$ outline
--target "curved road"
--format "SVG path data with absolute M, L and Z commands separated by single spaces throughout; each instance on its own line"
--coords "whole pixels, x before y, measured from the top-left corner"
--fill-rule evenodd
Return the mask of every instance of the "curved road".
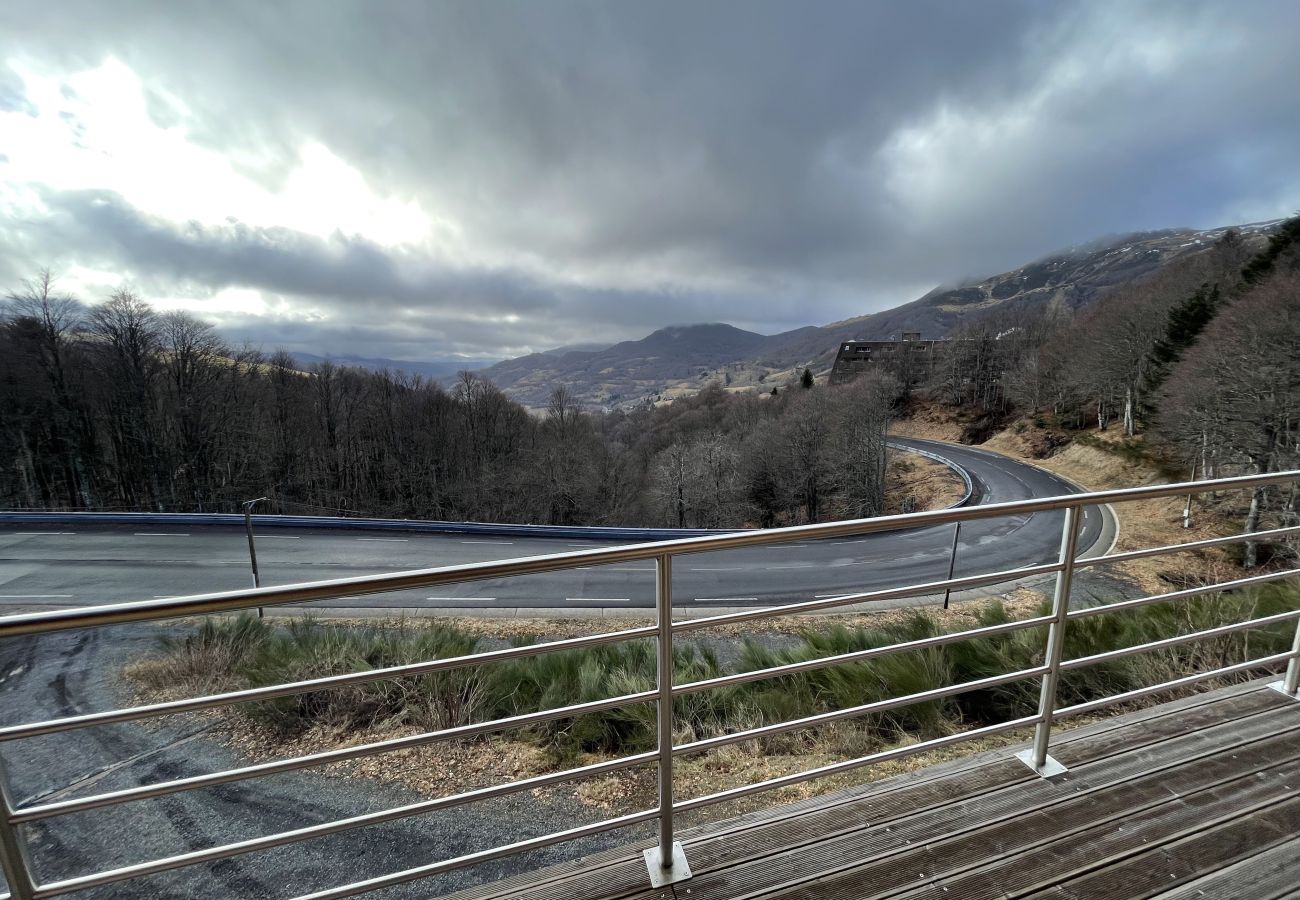
M 0 527 L 0 609 L 88 605 L 249 587 L 251 583 L 242 528 L 79 525 Z M 752 606 L 876 589 L 946 577 L 952 538 L 951 525 L 845 539 L 829 539 L 681 556 L 673 570 L 675 608 Z M 621 542 L 547 538 L 275 528 L 260 529 L 257 538 L 262 584 L 273 585 L 541 554 Z M 320 602 L 317 606 L 377 611 L 424 608 L 554 610 L 644 608 L 653 606 L 653 563 L 640 561 L 563 572 Z M 958 576 L 1022 567 L 1056 559 L 1064 513 L 1057 511 L 965 522 L 955 565 Z M 945 456 L 969 472 L 981 504 L 1072 493 L 1076 488 L 1051 473 L 987 451 L 930 441 L 899 439 L 895 442 Z M 1101 509 L 1089 508 L 1085 511 L 1080 547 L 1105 546 L 1106 519 Z

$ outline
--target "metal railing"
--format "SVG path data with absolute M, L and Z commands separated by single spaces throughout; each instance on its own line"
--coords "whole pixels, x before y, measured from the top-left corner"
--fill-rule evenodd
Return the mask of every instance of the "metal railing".
M 1296 698 L 1300 673 L 1300 622 L 1290 650 L 1071 706 L 1057 707 L 1060 674 L 1119 657 L 1300 619 L 1299 609 L 1078 658 L 1062 659 L 1066 629 L 1076 619 L 1295 577 L 1300 569 L 1281 570 L 1099 606 L 1070 607 L 1073 573 L 1084 567 L 1249 541 L 1268 541 L 1300 535 L 1300 525 L 1080 559 L 1077 546 L 1085 507 L 1300 481 L 1300 471 L 1090 493 L 834 523 L 668 541 L 301 584 L 18 615 L 0 619 L 0 639 L 75 629 L 286 605 L 345 596 L 549 572 L 634 560 L 655 561 L 656 624 L 373 670 L 0 727 L 0 744 L 109 724 L 136 721 L 610 643 L 650 638 L 657 640 L 657 687 L 616 697 L 74 798 L 18 805 L 0 758 L 0 863 L 15 900 L 47 898 L 286 845 L 560 783 L 650 765 L 657 766 L 658 804 L 653 808 L 305 895 L 300 900 L 349 897 L 486 861 L 640 823 L 658 820 L 657 846 L 645 851 L 650 880 L 657 885 L 690 878 L 689 863 L 674 836 L 675 816 L 742 797 L 1033 725 L 1033 746 L 1019 756 L 1037 772 L 1048 777 L 1064 769 L 1048 755 L 1052 724 L 1058 720 L 1213 678 L 1286 663 L 1286 675 L 1275 687 Z M 657 749 L 393 808 L 59 880 L 38 882 L 21 829 L 56 817 L 451 740 L 464 739 L 647 702 L 657 703 Z M 777 544 L 802 539 L 851 536 L 1064 509 L 1059 555 L 1051 563 L 673 621 L 672 561 L 680 555 Z M 673 685 L 673 639 L 714 627 L 879 601 L 922 596 L 1055 575 L 1050 614 L 757 670 Z M 677 745 L 673 737 L 673 699 L 713 689 L 1034 628 L 1047 629 L 1042 665 Z M 731 744 L 1030 679 L 1041 678 L 1039 707 L 1035 714 L 886 750 L 809 770 L 684 800 L 674 798 L 673 760 Z

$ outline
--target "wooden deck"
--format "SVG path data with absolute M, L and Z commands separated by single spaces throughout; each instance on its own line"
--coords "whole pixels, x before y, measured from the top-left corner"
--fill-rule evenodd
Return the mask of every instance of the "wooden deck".
M 1057 735 L 1051 753 L 1070 770 L 1052 781 L 1039 778 L 1011 756 L 1017 747 L 963 759 L 865 786 L 686 831 L 680 835 L 695 877 L 663 890 L 650 889 L 638 845 L 488 885 L 457 895 L 458 900 L 533 898 L 552 900 L 737 900 L 856 900 L 860 898 L 1137 898 L 1300 898 L 1300 703 L 1266 688 L 1267 679 L 1162 705 Z

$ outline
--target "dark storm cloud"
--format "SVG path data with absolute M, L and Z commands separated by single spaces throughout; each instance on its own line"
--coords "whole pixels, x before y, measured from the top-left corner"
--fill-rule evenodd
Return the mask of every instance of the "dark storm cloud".
M 436 264 L 423 255 L 396 253 L 359 238 L 340 235 L 322 238 L 287 229 L 258 227 L 235 222 L 219 226 L 169 222 L 142 214 L 110 191 L 44 192 L 43 201 L 51 215 L 31 228 L 47 243 L 69 243 L 82 249 L 84 262 L 103 267 L 124 263 L 133 270 L 147 272 L 156 284 L 195 282 L 211 289 L 243 287 L 294 297 L 317 313 L 308 321 L 269 317 L 250 318 L 214 307 L 209 311 L 241 336 L 269 345 L 306 345 L 325 339 L 356 353 L 360 341 L 369 353 L 391 352 L 384 342 L 438 354 L 523 353 L 531 345 L 551 346 L 571 341 L 575 333 L 598 339 L 645 327 L 648 309 L 670 321 L 694 321 L 722 297 L 675 296 L 671 292 L 633 291 L 538 282 L 534 276 L 506 269 L 470 269 Z
M 112 197 L 48 196 L 50 247 L 28 247 L 34 259 L 77 258 L 83 247 L 158 276 L 253 286 L 322 303 L 342 317 L 395 309 L 430 327 L 515 313 L 519 346 L 587 339 L 582 324 L 598 322 L 603 336 L 633 336 L 670 321 L 723 320 L 767 331 L 841 318 L 910 300 L 919 286 L 997 271 L 1100 234 L 1286 214 L 1297 205 L 1300 176 L 1300 94 L 1295 92 L 1300 4 L 1266 0 L 1240 3 L 457 3 L 37 4 L 0 13 L 0 51 L 69 69 L 121 58 L 151 86 L 150 115 L 163 126 L 183 121 L 192 139 L 229 156 L 242 171 L 274 190 L 289 173 L 304 140 L 317 140 L 354 165 L 380 194 L 411 199 L 456 227 L 485 258 L 517 261 L 465 267 L 351 238 L 318 239 L 277 229 L 187 226 L 151 221 Z M 479 340 L 468 326 L 457 347 Z

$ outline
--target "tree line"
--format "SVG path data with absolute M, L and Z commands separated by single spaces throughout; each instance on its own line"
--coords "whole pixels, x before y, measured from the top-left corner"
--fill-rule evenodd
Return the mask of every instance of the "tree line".
M 184 312 L 160 312 L 127 288 L 91 305 L 59 292 L 51 274 L 43 273 L 9 295 L 0 324 L 0 505 L 19 509 L 235 511 L 244 500 L 267 496 L 267 510 L 280 512 L 560 524 L 654 524 L 691 527 L 770 526 L 880 513 L 884 507 L 885 429 L 899 386 L 884 375 L 844 387 L 789 388 L 772 396 L 736 395 L 715 386 L 669 405 L 606 413 L 580 409 L 566 388 L 556 388 L 545 411 L 533 415 L 490 383 L 467 371 L 450 387 L 402 372 L 372 372 L 324 361 L 304 369 L 286 352 L 229 345 L 212 325 Z

